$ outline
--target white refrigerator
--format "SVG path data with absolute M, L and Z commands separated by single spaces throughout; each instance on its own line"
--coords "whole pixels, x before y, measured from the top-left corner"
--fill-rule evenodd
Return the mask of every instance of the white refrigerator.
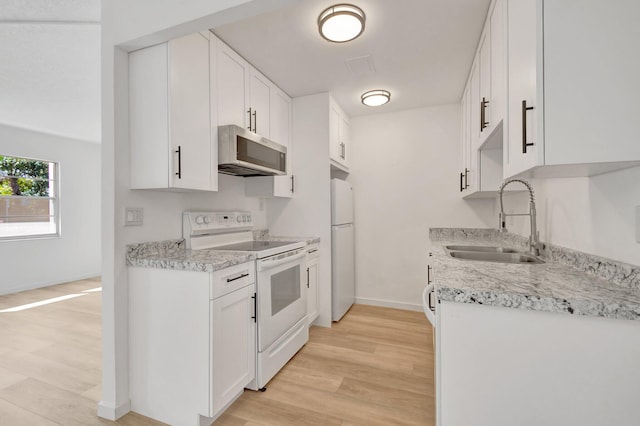
M 351 185 L 345 181 L 337 179 L 331 179 L 332 254 L 332 321 L 339 321 L 349 309 L 355 301 L 355 279 L 354 246 L 353 193 Z

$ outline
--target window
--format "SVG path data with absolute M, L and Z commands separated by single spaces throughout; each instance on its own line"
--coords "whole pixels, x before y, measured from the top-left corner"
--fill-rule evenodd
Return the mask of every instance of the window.
M 55 236 L 59 235 L 58 178 L 58 164 L 53 162 L 38 160 L 5 156 L 0 156 L 0 239 L 10 239 Z

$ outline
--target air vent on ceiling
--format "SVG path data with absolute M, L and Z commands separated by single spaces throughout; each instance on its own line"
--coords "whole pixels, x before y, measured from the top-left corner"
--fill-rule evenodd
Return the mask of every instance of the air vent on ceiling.
M 345 64 L 351 73 L 357 76 L 362 76 L 367 74 L 376 72 L 374 64 L 371 55 L 366 55 L 345 60 Z

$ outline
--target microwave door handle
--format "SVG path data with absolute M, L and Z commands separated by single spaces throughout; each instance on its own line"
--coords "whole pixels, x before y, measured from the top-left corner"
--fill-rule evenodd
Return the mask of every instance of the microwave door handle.
M 300 253 L 280 259 L 273 259 L 275 260 L 267 259 L 259 261 L 258 269 L 261 271 L 271 269 L 280 265 L 287 263 L 293 262 L 306 256 L 306 253 L 303 249 Z

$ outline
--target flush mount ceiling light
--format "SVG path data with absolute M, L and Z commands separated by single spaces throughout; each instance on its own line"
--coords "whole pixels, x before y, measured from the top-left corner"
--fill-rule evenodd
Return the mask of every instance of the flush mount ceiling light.
M 322 37 L 329 41 L 338 43 L 347 42 L 356 38 L 364 31 L 365 23 L 365 15 L 363 11 L 356 6 L 349 4 L 337 4 L 326 9 L 318 16 L 318 25 L 319 31 Z
M 389 102 L 390 98 L 390 92 L 385 90 L 372 90 L 366 92 L 361 95 L 361 101 L 364 105 L 371 106 L 380 106 L 385 104 Z

